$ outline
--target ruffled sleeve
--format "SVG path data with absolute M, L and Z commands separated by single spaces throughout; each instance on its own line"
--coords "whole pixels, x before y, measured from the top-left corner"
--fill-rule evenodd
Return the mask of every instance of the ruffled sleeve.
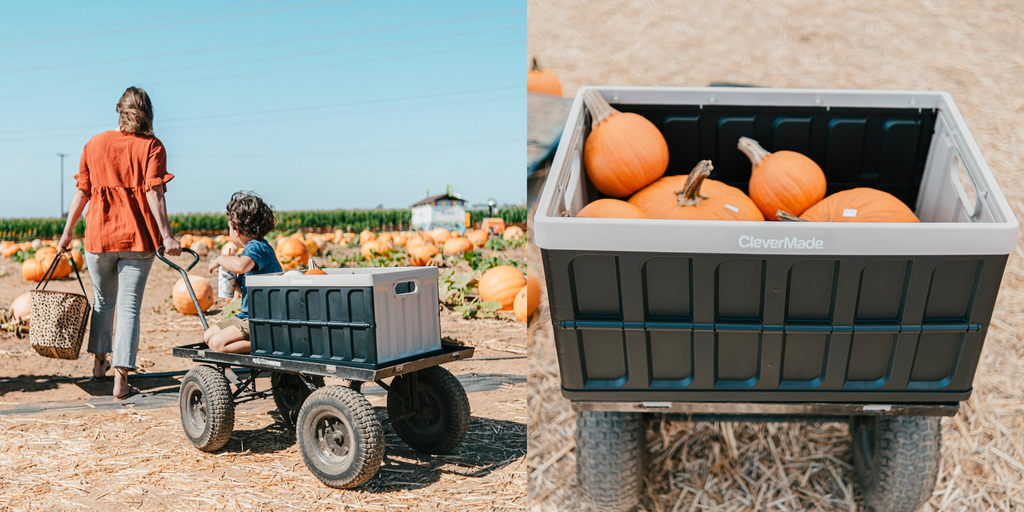
M 87 150 L 88 146 L 86 146 L 81 155 L 79 173 L 74 176 L 77 189 L 82 190 L 87 195 L 91 195 L 91 185 L 89 171 L 87 163 Z
M 163 185 L 173 179 L 174 175 L 167 172 L 166 167 L 166 152 L 164 147 L 158 139 L 154 139 L 154 142 L 151 147 L 147 163 L 145 180 L 143 184 L 143 190 L 148 191 L 157 186 Z

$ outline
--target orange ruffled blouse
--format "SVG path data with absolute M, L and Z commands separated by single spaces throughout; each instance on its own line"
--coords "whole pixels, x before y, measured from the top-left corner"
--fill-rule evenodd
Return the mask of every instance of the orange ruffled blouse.
M 125 251 L 141 252 L 154 251 L 162 242 L 157 222 L 146 198 L 146 192 L 171 180 L 174 176 L 166 171 L 166 150 L 158 138 L 137 136 L 116 131 L 108 131 L 95 136 L 86 144 L 81 157 L 79 173 L 75 176 L 77 187 L 89 197 L 89 205 L 86 213 L 85 250 L 94 253 Z

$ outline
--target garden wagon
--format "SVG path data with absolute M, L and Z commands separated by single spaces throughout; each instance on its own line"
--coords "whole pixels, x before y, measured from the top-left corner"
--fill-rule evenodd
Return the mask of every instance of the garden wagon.
M 309 470 L 328 487 L 351 488 L 365 484 L 377 473 L 385 453 L 384 424 L 388 424 L 408 446 L 427 454 L 445 454 L 460 444 L 467 434 L 471 415 L 468 397 L 459 380 L 440 365 L 472 357 L 474 348 L 440 341 L 436 267 L 425 268 L 327 269 L 327 276 L 305 276 L 298 271 L 248 277 L 252 354 L 215 353 L 202 342 L 174 348 L 172 355 L 204 363 L 191 369 L 181 380 L 179 406 L 184 433 L 196 448 L 210 453 L 223 447 L 232 435 L 235 405 L 271 396 L 283 420 L 295 431 L 302 458 Z M 360 391 L 365 382 L 375 382 L 387 392 L 387 418 L 380 418 Z M 186 269 L 166 259 L 160 250 L 159 257 L 182 275 L 198 311 L 202 311 L 186 274 L 200 259 L 197 254 Z M 271 390 L 257 390 L 256 378 L 270 376 Z M 325 376 L 347 380 L 348 385 L 325 385 Z M 205 330 L 208 326 L 203 314 L 198 315 Z
M 653 419 L 711 421 L 835 421 L 849 423 L 857 481 L 866 506 L 880 512 L 911 512 L 932 496 L 940 459 L 940 418 L 958 413 L 959 401 L 968 399 L 1007 258 L 1016 245 L 1018 224 L 949 94 L 929 91 L 860 91 L 724 88 L 595 87 L 578 91 L 533 220 L 536 243 L 541 249 L 563 391 L 577 414 L 577 474 L 582 492 L 601 510 L 630 510 L 641 494 L 645 427 Z M 751 164 L 735 146 L 742 135 L 760 141 L 769 151 L 790 150 L 808 155 L 825 171 L 829 193 L 865 185 L 889 192 L 911 207 L 923 222 L 900 224 L 688 221 L 574 218 L 584 205 L 602 196 L 588 181 L 582 152 L 591 120 L 580 98 L 594 88 L 619 110 L 643 115 L 662 131 L 669 148 L 668 174 L 687 174 L 698 160 L 712 159 L 716 172 L 711 177 L 746 191 Z

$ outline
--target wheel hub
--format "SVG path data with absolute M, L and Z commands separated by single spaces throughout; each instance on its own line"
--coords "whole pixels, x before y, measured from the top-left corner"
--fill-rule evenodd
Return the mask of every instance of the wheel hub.
M 326 416 L 317 420 L 315 432 L 317 451 L 319 456 L 326 462 L 333 464 L 343 463 L 349 456 L 353 448 L 353 441 L 347 424 L 342 417 Z

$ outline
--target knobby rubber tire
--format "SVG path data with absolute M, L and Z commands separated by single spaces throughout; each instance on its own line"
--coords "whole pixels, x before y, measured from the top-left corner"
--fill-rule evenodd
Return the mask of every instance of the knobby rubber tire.
M 643 466 L 646 432 L 646 424 L 638 413 L 582 411 L 577 413 L 576 450 L 577 480 L 583 497 L 594 509 L 604 512 L 621 512 L 632 511 L 640 502 L 643 486 Z
M 416 417 L 393 421 L 391 425 L 396 434 L 411 448 L 426 454 L 446 454 L 461 444 L 468 432 L 471 413 L 468 397 L 463 386 L 452 373 L 440 366 L 434 366 L 416 372 L 421 396 L 421 410 L 424 400 L 435 400 L 438 408 L 436 422 L 428 425 L 424 422 L 426 418 Z M 390 419 L 399 417 L 409 412 L 409 407 L 399 396 L 411 401 L 409 390 L 409 377 L 401 374 L 391 382 L 392 391 L 387 394 L 387 408 Z
M 877 512 L 914 512 L 930 499 L 937 480 L 941 455 L 941 426 L 939 417 L 901 416 L 855 417 L 851 424 L 855 470 L 860 492 L 868 509 Z
M 203 451 L 210 452 L 220 449 L 228 442 L 233 432 L 235 407 L 229 381 L 221 372 L 212 367 L 203 365 L 192 368 L 184 377 L 180 388 L 179 409 L 183 426 L 186 436 L 195 447 Z M 200 405 L 205 409 L 205 424 L 197 431 L 192 428 L 189 409 Z M 201 393 L 201 404 L 192 403 L 191 399 L 197 390 Z
M 322 482 L 330 487 L 347 489 L 363 485 L 375 476 L 381 466 L 385 451 L 385 442 L 382 424 L 372 406 L 363 395 L 343 386 L 331 385 L 317 390 L 306 399 L 299 413 L 296 434 L 302 458 L 308 469 Z M 350 453 L 350 461 L 344 464 L 332 465 L 318 456 L 316 425 L 317 417 L 323 413 L 344 416 L 352 428 L 352 445 Z

